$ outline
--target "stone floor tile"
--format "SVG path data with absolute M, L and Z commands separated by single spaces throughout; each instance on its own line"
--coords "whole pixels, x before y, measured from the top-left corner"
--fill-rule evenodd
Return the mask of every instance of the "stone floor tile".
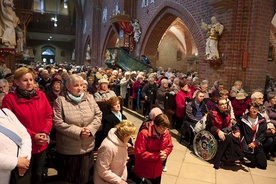
M 270 184 L 275 184 L 276 182 L 276 178 L 260 176 L 256 175 L 252 175 L 253 180 L 254 184 L 263 184 L 261 183 Z M 275 176 L 275 173 L 272 174 Z
M 250 168 L 251 175 L 254 176 L 260 176 L 272 178 L 276 179 L 276 166 L 272 165 L 268 165 L 267 169 L 265 170 L 260 169 L 256 168 Z
M 213 182 L 209 183 L 211 182 L 209 182 L 198 180 L 197 179 L 197 178 L 192 179 L 188 178 L 185 178 L 179 177 L 177 180 L 176 184 L 216 184 Z M 172 184 L 171 182 L 170 184 Z
M 252 178 L 249 172 L 244 172 L 244 173 L 232 171 L 230 170 L 218 169 L 220 170 L 216 170 L 216 183 L 219 184 L 252 184 L 253 182 Z
M 179 175 L 179 177 L 183 178 L 192 179 L 196 179 L 200 181 L 203 181 L 211 183 L 215 183 L 215 170 L 211 165 L 207 166 L 205 166 L 189 163 L 184 162 L 182 165 Z

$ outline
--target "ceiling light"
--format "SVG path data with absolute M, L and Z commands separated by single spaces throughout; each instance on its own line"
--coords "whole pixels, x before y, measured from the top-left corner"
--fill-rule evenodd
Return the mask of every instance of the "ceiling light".
M 52 37 L 53 36 L 49 36 L 50 40 Z
M 48 41 L 50 41 L 50 38 L 48 38 Z
M 54 26 L 55 27 L 57 27 L 57 23 L 55 21 Z
M 64 8 L 67 9 L 68 7 L 67 0 L 64 0 Z

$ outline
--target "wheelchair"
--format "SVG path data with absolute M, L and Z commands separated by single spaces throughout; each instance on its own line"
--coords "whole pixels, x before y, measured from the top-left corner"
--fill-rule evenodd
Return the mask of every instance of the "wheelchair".
M 218 143 L 214 136 L 208 131 L 206 130 L 202 130 L 197 133 L 194 130 L 193 126 L 189 125 L 189 126 L 182 125 L 181 131 L 180 142 L 180 143 L 184 142 L 185 145 L 192 148 L 196 156 L 203 160 L 208 161 L 212 160 L 216 154 L 218 147 Z
M 200 158 L 206 161 L 209 161 L 214 158 L 215 155 L 217 151 L 218 145 L 217 141 L 213 135 L 208 131 L 204 130 L 202 130 L 196 134 L 193 140 L 193 148 L 196 155 Z

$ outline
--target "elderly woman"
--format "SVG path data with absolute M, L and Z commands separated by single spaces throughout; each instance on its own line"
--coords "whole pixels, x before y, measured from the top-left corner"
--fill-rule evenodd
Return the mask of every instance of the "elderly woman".
M 267 100 L 264 104 L 264 106 L 266 110 L 268 117 L 269 115 L 270 121 L 274 126 L 274 129 L 271 125 L 271 127 L 269 127 L 271 134 L 275 134 L 276 120 L 276 92 L 269 92 L 267 95 Z M 272 144 L 268 149 L 267 158 L 271 159 L 272 158 L 271 155 L 275 156 L 276 155 L 272 153 L 274 152 L 275 154 L 276 149 L 276 145 L 275 147 L 276 141 L 276 136 L 270 136 L 272 137 L 267 137 L 267 139 L 270 139 L 270 143 L 272 140 Z
M 110 129 L 113 128 L 119 123 L 123 120 L 127 119 L 126 116 L 121 113 L 121 111 L 120 98 L 115 96 L 113 97 L 111 97 L 108 101 L 108 107 L 110 108 L 111 112 L 111 113 L 105 116 L 103 120 L 103 132 L 105 136 L 107 136 Z
M 62 94 L 62 80 L 56 77 L 51 80 L 51 81 L 49 90 L 46 92 L 46 96 L 48 100 L 52 107 L 53 107 L 53 104 L 55 100 L 58 96 Z
M 94 95 L 96 101 L 105 101 L 109 99 L 110 97 L 115 96 L 116 96 L 115 92 L 112 90 L 108 89 L 108 85 L 109 83 L 107 79 L 103 78 L 98 81 L 99 86 L 99 90 Z
M 143 76 L 139 74 L 136 79 L 136 81 L 132 83 L 132 89 L 133 105 L 135 111 L 136 107 L 138 109 L 140 105 L 140 102 L 142 95 L 141 96 L 142 88 L 143 88 L 145 84 L 143 80 L 144 80 L 144 77 Z
M 238 93 L 243 93 L 247 96 L 246 92 L 245 92 L 243 88 L 242 90 L 242 83 L 243 85 L 242 81 L 237 80 L 234 84 L 235 85 L 231 87 L 230 95 L 232 98 L 236 97 Z
M 266 120 L 267 125 L 267 129 L 272 130 L 273 135 L 275 132 L 275 126 L 272 124 L 267 112 L 267 111 L 264 105 L 264 96 L 262 92 L 256 91 L 251 96 L 252 102 L 256 102 L 254 103 L 258 104 L 259 112 Z M 274 161 L 274 158 L 270 156 L 269 152 L 270 152 L 272 145 L 273 147 L 274 142 L 274 138 L 272 137 L 266 137 L 266 138 L 263 142 L 264 151 L 268 160 Z
M 180 87 L 179 84 L 180 80 L 177 76 L 177 78 L 174 78 L 174 80 L 172 86 L 170 87 L 173 92 L 174 90 L 175 95 L 176 94 L 180 91 Z
M 149 180 L 153 184 L 161 184 L 161 178 L 163 167 L 163 163 L 170 154 L 173 148 L 172 140 L 168 128 L 170 126 L 170 122 L 168 118 L 165 114 L 158 114 L 154 119 L 148 126 L 143 128 L 138 134 L 135 145 L 135 151 L 134 149 L 135 159 L 134 174 L 133 179 L 136 183 L 140 183 L 143 178 Z
M 59 96 L 56 100 L 53 107 L 54 115 L 54 124 L 57 132 L 56 137 L 57 151 L 60 155 L 58 173 L 63 181 L 74 183 L 87 183 L 89 176 L 89 171 L 92 166 L 93 160 L 93 156 L 92 152 L 94 148 L 95 135 L 101 124 L 102 113 L 99 108 L 92 95 L 84 92 L 83 83 L 83 79 L 80 75 L 73 74 L 68 77 L 66 84 L 66 92 L 65 96 Z
M 157 90 L 157 96 L 155 101 L 155 105 L 160 108 L 160 109 L 164 111 L 164 104 L 166 92 L 167 93 L 171 92 L 171 89 L 169 87 L 169 83 L 167 79 L 162 79 L 161 81 L 161 85 Z
M 108 132 L 108 136 L 102 143 L 98 151 L 98 156 L 96 162 L 94 176 L 94 183 L 99 184 L 114 183 L 123 184 L 127 184 L 126 179 L 127 181 L 127 169 L 126 164 L 128 160 L 128 154 L 127 149 L 130 138 L 136 134 L 136 130 L 135 126 L 131 121 L 123 120 Z
M 32 156 L 31 161 L 30 170 L 32 174 L 31 183 L 39 184 L 42 183 L 42 173 L 45 162 L 46 154 L 46 150 L 48 146 L 49 138 L 49 134 L 52 128 L 52 109 L 47 99 L 45 94 L 41 91 L 34 88 L 34 77 L 33 73 L 31 69 L 25 67 L 21 67 L 15 71 L 14 76 L 15 83 L 17 87 L 15 91 L 10 93 L 5 96 L 2 103 L 2 107 L 10 109 L 14 113 L 18 119 L 25 127 L 30 135 L 32 140 Z
M 257 167 L 261 169 L 266 169 L 267 165 L 267 162 L 262 142 L 264 141 L 267 127 L 266 123 L 266 119 L 259 113 L 259 108 L 257 103 L 253 102 L 252 102 L 248 104 L 248 108 L 247 109 L 248 111 L 234 127 L 235 129 L 235 135 L 241 138 L 242 144 L 242 149 L 246 158 L 247 158 L 252 162 L 247 165 L 252 168 Z
M 189 90 L 188 84 L 183 80 L 182 79 L 179 83 L 180 90 L 176 95 L 175 99 L 176 103 L 176 121 L 175 128 L 179 131 L 183 123 L 185 111 L 186 106 L 187 102 L 189 102 L 191 98 L 192 100 L 192 95 Z
M 1 117 L 0 126 L 0 140 L 1 138 L 0 145 L 0 173 L 1 183 L 5 184 L 9 184 L 11 174 L 11 170 L 17 167 L 20 175 L 23 176 L 29 167 L 31 155 L 31 139 L 26 129 L 20 122 L 14 114 L 8 109 L 2 109 L 0 112 L 0 119 Z M 11 138 L 9 133 L 15 134 Z M 19 146 L 20 148 L 20 152 L 18 152 Z M 28 183 L 30 182 L 25 181 Z
M 0 79 L 0 92 L 2 92 L 6 94 L 9 92 L 9 82 L 5 79 Z

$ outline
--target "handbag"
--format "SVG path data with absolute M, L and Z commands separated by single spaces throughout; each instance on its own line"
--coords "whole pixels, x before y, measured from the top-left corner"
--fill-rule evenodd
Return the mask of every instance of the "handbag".
M 194 131 L 196 133 L 200 132 L 200 131 L 205 129 L 206 128 L 207 114 L 203 116 L 201 120 L 200 120 L 195 124 Z
M 28 169 L 25 174 L 23 175 L 25 176 L 20 176 L 18 170 L 17 166 L 16 168 L 14 168 L 11 172 L 10 180 L 9 184 L 25 184 L 30 183 L 30 173 Z

